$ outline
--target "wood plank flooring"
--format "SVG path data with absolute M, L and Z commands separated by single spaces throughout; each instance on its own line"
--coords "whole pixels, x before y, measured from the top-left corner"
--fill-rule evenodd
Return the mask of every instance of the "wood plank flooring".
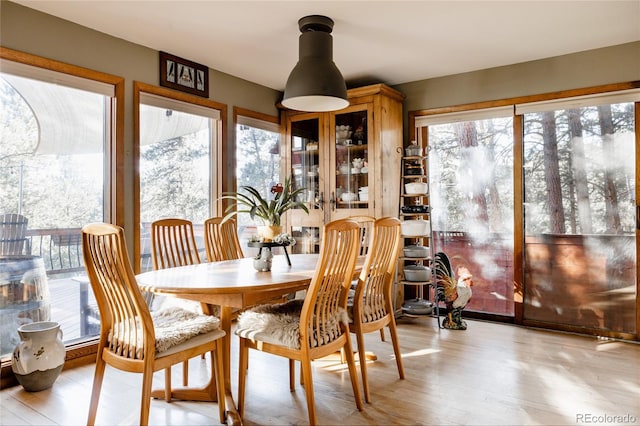
M 318 420 L 322 424 L 373 425 L 394 424 L 423 425 L 570 425 L 594 423 L 593 416 L 627 416 L 627 421 L 599 421 L 595 423 L 640 424 L 640 345 L 494 323 L 467 320 L 469 327 L 466 331 L 438 330 L 435 318 L 399 319 L 400 340 L 406 376 L 406 380 L 399 380 L 390 341 L 382 342 L 376 332 L 366 337 L 367 350 L 377 353 L 378 359 L 368 363 L 372 400 L 361 413 L 356 409 L 346 368 L 339 363 L 338 357 L 316 361 L 313 370 Z M 51 389 L 35 393 L 26 393 L 20 386 L 0 391 L 0 421 L 2 425 L 80 425 L 86 422 L 93 372 L 93 364 L 63 372 Z M 279 425 L 308 424 L 304 392 L 301 386 L 289 393 L 287 361 L 278 357 L 251 352 L 244 424 Z M 108 367 L 96 423 L 103 425 L 136 425 L 139 417 L 140 375 L 123 373 Z M 161 425 L 195 425 L 218 424 L 217 407 L 212 403 L 153 400 L 151 406 L 150 423 Z M 192 359 L 190 370 L 192 384 L 204 383 L 210 360 Z M 237 375 L 237 340 L 234 336 L 232 351 L 232 380 L 236 397 Z M 162 373 L 158 373 L 153 385 L 163 387 Z M 180 381 L 178 368 L 174 374 L 174 384 Z

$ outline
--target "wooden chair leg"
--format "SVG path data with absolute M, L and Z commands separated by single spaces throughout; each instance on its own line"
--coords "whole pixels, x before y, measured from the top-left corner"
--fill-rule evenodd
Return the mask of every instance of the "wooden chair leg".
M 171 375 L 172 374 L 171 367 L 165 369 L 165 401 L 169 402 L 171 399 L 172 388 Z
M 226 411 L 225 400 L 226 396 L 225 391 L 224 362 L 222 354 L 222 345 L 220 341 L 216 345 L 215 353 L 211 351 L 211 367 L 215 375 L 217 387 L 217 395 L 220 423 L 224 424 L 226 419 L 225 418 Z
M 363 333 L 359 332 L 355 333 L 357 341 L 358 353 L 360 367 L 364 394 L 366 403 L 370 403 L 370 395 L 368 382 L 367 369 L 367 361 L 365 347 L 364 342 L 364 338 Z
M 356 405 L 359 411 L 363 411 L 363 405 L 361 397 L 359 390 L 356 367 L 353 353 L 352 348 L 350 336 L 350 333 L 347 329 L 345 334 L 346 338 L 346 342 L 344 346 L 353 390 L 354 394 L 354 397 L 356 401 Z
M 384 342 L 385 342 L 385 337 L 384 328 L 382 328 L 380 329 L 380 333 L 381 341 Z
M 140 420 L 139 424 L 142 426 L 147 426 L 150 408 L 152 386 L 153 376 L 152 363 L 148 362 L 143 372 L 142 389 L 141 403 Z
M 248 347 L 246 346 L 246 342 L 244 338 L 239 338 L 239 363 L 238 370 L 239 374 L 238 385 L 238 412 L 241 418 L 243 417 L 244 413 L 244 404 L 246 381 L 246 377 L 248 366 Z
M 301 360 L 301 376 L 304 376 L 305 389 L 308 411 L 310 425 L 316 425 L 317 423 L 315 408 L 315 403 L 313 385 L 311 365 L 311 361 L 309 359 Z
M 289 359 L 289 377 L 290 391 L 293 392 L 295 391 L 295 362 L 293 359 Z
M 184 387 L 188 386 L 189 366 L 189 362 L 188 360 L 183 362 L 183 370 L 182 381 Z M 204 353 L 203 356 L 204 358 Z
M 399 345 L 399 341 L 397 331 L 396 324 L 393 317 L 390 322 L 389 327 L 390 332 L 395 355 L 400 379 L 404 379 L 405 377 L 400 349 Z
M 88 416 L 87 425 L 92 426 L 95 424 L 95 420 L 103 381 L 105 371 L 106 363 L 98 355 L 96 362 L 92 391 Z M 100 353 L 101 351 L 100 347 L 98 353 Z

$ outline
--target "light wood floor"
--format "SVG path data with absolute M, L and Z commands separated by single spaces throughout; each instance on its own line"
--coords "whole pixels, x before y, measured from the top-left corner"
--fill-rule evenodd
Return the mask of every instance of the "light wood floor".
M 361 413 L 356 409 L 346 368 L 335 359 L 317 361 L 313 370 L 319 423 L 323 424 L 374 425 L 392 424 L 429 425 L 571 425 L 589 423 L 640 424 L 640 345 L 470 320 L 467 331 L 438 330 L 434 318 L 399 319 L 400 337 L 407 380 L 399 380 L 390 342 L 381 342 L 376 333 L 367 336 L 367 349 L 378 354 L 378 360 L 368 363 L 372 400 Z M 94 365 L 63 371 L 52 389 L 31 394 L 17 387 L 0 391 L 1 425 L 85 425 Z M 294 394 L 288 391 L 287 360 L 263 354 L 252 353 L 249 370 L 245 424 L 307 424 L 304 390 L 299 386 Z M 139 414 L 140 376 L 120 372 L 108 367 L 97 419 L 101 425 L 134 425 Z M 210 403 L 153 400 L 149 422 L 153 424 L 192 425 L 217 424 L 217 407 Z M 191 363 L 191 383 L 203 383 L 210 360 L 193 359 Z M 234 394 L 237 381 L 237 339 L 233 338 L 232 354 Z M 627 421 L 593 421 L 593 416 L 627 416 Z M 154 383 L 161 388 L 163 381 L 160 372 Z

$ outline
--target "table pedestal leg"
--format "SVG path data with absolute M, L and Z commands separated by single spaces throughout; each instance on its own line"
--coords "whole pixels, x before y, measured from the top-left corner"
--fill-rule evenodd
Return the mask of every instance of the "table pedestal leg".
M 230 359 L 231 357 L 231 330 L 232 308 L 227 306 L 221 306 L 221 313 L 220 317 L 221 321 L 221 328 L 227 333 L 223 340 L 224 366 L 225 397 L 225 401 L 227 413 L 226 419 L 228 425 L 241 425 L 242 421 L 239 414 L 232 395 Z

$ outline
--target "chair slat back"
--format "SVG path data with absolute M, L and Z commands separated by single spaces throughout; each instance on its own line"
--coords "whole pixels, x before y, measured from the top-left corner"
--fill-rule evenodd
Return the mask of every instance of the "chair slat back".
M 153 266 L 155 270 L 201 263 L 200 259 L 194 233 L 192 222 L 186 219 L 170 218 L 154 221 L 151 225 L 151 240 L 152 244 L 151 251 Z
M 362 323 L 372 322 L 380 319 L 392 313 L 392 297 L 394 273 L 398 258 L 400 248 L 401 224 L 397 218 L 387 217 L 376 220 L 372 229 L 371 238 L 372 242 L 359 277 L 354 298 L 354 318 L 359 318 Z
M 375 221 L 375 217 L 366 215 L 361 215 L 359 216 L 352 216 L 348 217 L 349 220 L 353 220 L 358 224 L 359 228 L 359 237 L 360 245 L 358 253 L 358 256 L 362 257 L 366 256 L 367 253 L 371 244 L 371 235 Z
M 245 257 L 238 237 L 236 221 L 231 218 L 223 222 L 223 217 L 213 217 L 206 220 L 204 224 L 206 254 L 209 262 L 239 259 Z
M 302 308 L 300 323 L 301 346 L 306 345 L 311 348 L 320 347 L 338 339 L 346 330 L 340 323 L 346 313 L 346 308 L 348 292 L 353 276 L 356 264 L 359 245 L 359 228 L 356 222 L 345 219 L 329 222 L 324 228 L 319 260 Z
M 136 281 L 128 256 L 123 229 L 117 226 L 103 223 L 93 223 L 82 228 L 82 242 L 85 267 L 99 308 L 101 324 L 100 338 L 110 352 L 119 357 L 130 359 L 141 359 L 155 352 L 155 335 L 150 313 Z
M 28 223 L 28 219 L 22 215 L 12 213 L 0 215 L 0 255 L 6 256 L 9 255 L 23 255 L 26 246 L 27 240 L 26 236 Z

